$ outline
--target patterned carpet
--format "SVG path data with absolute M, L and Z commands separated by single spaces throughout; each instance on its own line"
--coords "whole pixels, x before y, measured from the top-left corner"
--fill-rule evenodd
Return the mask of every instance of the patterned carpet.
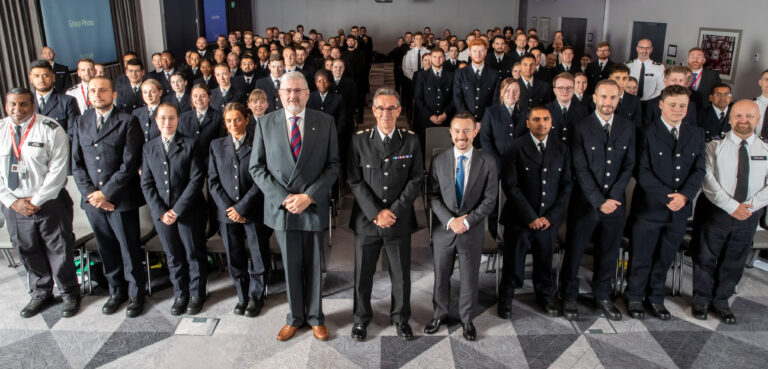
M 124 308 L 114 315 L 104 316 L 100 308 L 106 300 L 102 288 L 84 298 L 81 312 L 74 318 L 60 319 L 60 304 L 52 306 L 32 319 L 21 319 L 18 313 L 28 300 L 26 293 L 26 273 L 22 267 L 0 269 L 0 368 L 215 368 L 559 368 L 764 368 L 768 358 L 765 342 L 768 338 L 768 272 L 749 268 L 731 305 L 739 320 L 739 325 L 723 326 L 713 314 L 704 322 L 690 316 L 690 258 L 684 270 L 686 282 L 682 297 L 667 298 L 667 305 L 674 318 L 667 323 L 650 317 L 642 321 L 628 318 L 624 302 L 618 304 L 625 314 L 623 321 L 609 321 L 598 316 L 586 295 L 579 308 L 582 315 L 578 323 L 544 316 L 535 303 L 530 284 L 520 291 L 515 301 L 512 320 L 499 319 L 495 313 L 495 273 L 486 273 L 486 263 L 481 267 L 480 304 L 474 322 L 478 331 L 478 341 L 469 343 L 461 337 L 461 328 L 454 322 L 433 336 L 423 335 L 423 328 L 432 316 L 433 267 L 426 232 L 422 229 L 413 235 L 412 260 L 412 325 L 417 338 L 409 342 L 401 342 L 389 322 L 389 276 L 381 268 L 377 271 L 373 294 L 374 320 L 369 328 L 367 342 L 358 343 L 351 340 L 353 279 L 353 233 L 346 227 L 353 198 L 347 195 L 342 202 L 328 255 L 329 263 L 324 289 L 324 310 L 331 337 L 326 343 L 316 340 L 308 328 L 302 328 L 292 340 L 280 343 L 274 338 L 284 322 L 287 308 L 283 279 L 278 276 L 270 285 L 270 295 L 260 317 L 247 318 L 231 313 L 237 298 L 226 270 L 213 271 L 209 280 L 210 297 L 203 311 L 193 319 L 171 316 L 172 291 L 162 276 L 154 280 L 155 293 L 148 299 L 146 312 L 137 319 L 125 319 Z M 391 65 L 376 65 L 372 71 L 372 86 L 392 85 Z M 590 261 L 586 258 L 582 272 L 582 294 L 589 294 Z M 420 223 L 424 225 L 424 211 L 417 211 Z M 374 124 L 368 113 L 364 127 Z M 451 314 L 457 316 L 458 307 L 455 302 Z M 458 292 L 458 283 L 454 283 L 454 297 Z M 453 282 L 459 282 L 457 268 Z M 416 207 L 424 209 L 419 199 Z

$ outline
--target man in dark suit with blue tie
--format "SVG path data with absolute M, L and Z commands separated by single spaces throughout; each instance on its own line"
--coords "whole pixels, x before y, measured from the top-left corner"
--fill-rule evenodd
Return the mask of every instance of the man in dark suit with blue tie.
M 330 115 L 306 108 L 309 91 L 308 84 L 301 72 L 288 72 L 281 77 L 280 95 L 284 108 L 260 117 L 255 128 L 249 171 L 255 183 L 265 193 L 264 223 L 273 229 L 281 250 L 285 273 L 289 310 L 285 325 L 278 334 L 277 339 L 281 341 L 289 340 L 304 323 L 311 325 L 316 339 L 327 340 L 328 334 L 322 310 L 321 262 L 323 242 L 323 230 L 329 226 L 329 193 L 333 184 L 338 178 L 340 165 L 338 151 L 337 136 L 333 119 Z
M 268 67 L 270 72 L 269 75 L 260 79 L 256 83 L 255 88 L 263 90 L 267 97 L 268 106 L 266 112 L 267 114 L 282 108 L 282 103 L 278 91 L 280 88 L 280 78 L 285 72 L 285 67 L 284 62 L 280 56 L 275 54 L 275 55 L 270 56 Z
M 71 127 L 74 123 L 75 118 L 79 116 L 80 112 L 76 101 L 73 97 L 55 91 L 54 86 L 54 82 L 55 78 L 54 71 L 49 62 L 44 60 L 38 60 L 31 63 L 29 75 L 30 81 L 35 90 L 35 99 L 36 105 L 35 112 L 53 119 L 66 131 L 71 141 Z
M 655 122 L 647 124 L 641 129 L 638 139 L 638 164 L 636 170 L 637 185 L 633 191 L 632 212 L 632 247 L 629 265 L 629 273 L 627 294 L 629 315 L 637 319 L 643 319 L 645 315 L 643 300 L 647 302 L 655 316 L 663 320 L 669 320 L 671 315 L 664 305 L 666 276 L 686 232 L 687 220 L 691 216 L 693 200 L 701 187 L 705 174 L 705 143 L 703 130 L 693 125 L 680 125 L 686 113 L 691 91 L 684 87 L 673 85 L 661 90 L 661 117 Z
M 556 99 L 546 104 L 546 106 L 551 113 L 552 121 L 552 128 L 549 136 L 556 140 L 566 142 L 566 144 L 574 125 L 589 114 L 587 107 L 578 100 L 574 95 L 575 79 L 573 75 L 567 72 L 564 72 L 555 76 L 553 80 L 553 89 Z
M 452 102 L 453 94 L 453 73 L 443 68 L 445 57 L 443 50 L 438 47 L 431 49 L 430 55 L 432 68 L 419 72 L 423 74 L 415 81 L 414 93 L 415 117 L 415 130 L 421 141 L 422 147 L 425 147 L 425 141 L 426 129 L 432 127 L 447 126 L 451 120 L 455 110 L 455 106 Z
M 453 91 L 453 101 L 457 113 L 465 111 L 469 111 L 474 117 L 476 122 L 481 122 L 486 109 L 493 104 L 498 102 L 499 94 L 499 84 L 498 71 L 489 67 L 485 63 L 485 59 L 487 52 L 487 43 L 481 39 L 476 39 L 471 42 L 469 46 L 471 63 L 466 68 L 460 69 L 454 74 Z
M 139 214 L 137 209 L 145 203 L 141 191 L 138 174 L 141 164 L 142 134 L 136 118 L 115 108 L 113 102 L 116 95 L 111 81 L 103 77 L 94 77 L 89 84 L 89 96 L 94 109 L 90 109 L 76 119 L 72 131 L 72 174 L 83 197 L 80 206 L 84 209 L 95 235 L 109 289 L 110 297 L 101 311 L 108 315 L 115 313 L 122 303 L 130 299 L 126 312 L 127 317 L 135 317 L 142 314 L 146 282 L 140 241 Z
M 432 224 L 432 242 L 435 276 L 433 299 L 434 312 L 432 319 L 423 331 L 428 334 L 435 334 L 441 325 L 447 322 L 450 304 L 451 286 L 450 282 L 457 253 L 460 267 L 460 282 L 459 311 L 462 324 L 464 338 L 470 341 L 476 340 L 476 330 L 472 322 L 478 302 L 478 278 L 485 233 L 484 225 L 488 216 L 495 210 L 498 193 L 498 181 L 496 171 L 496 164 L 493 158 L 473 148 L 472 141 L 477 133 L 474 119 L 470 113 L 464 112 L 455 116 L 451 122 L 451 136 L 454 147 L 438 155 L 430 163 L 428 196 L 431 210 L 436 216 Z
M 515 139 L 510 149 L 505 153 L 500 177 L 507 200 L 502 210 L 501 221 L 504 226 L 503 261 L 502 279 L 499 292 L 498 315 L 503 318 L 511 319 L 511 307 L 515 290 L 524 287 L 526 253 L 530 248 L 533 258 L 533 284 L 537 302 L 549 316 L 560 316 L 559 307 L 555 301 L 555 282 L 552 277 L 552 261 L 560 225 L 571 194 L 572 182 L 570 153 L 566 143 L 556 139 L 550 134 L 552 126 L 551 112 L 546 107 L 538 106 L 529 110 L 526 123 L 530 133 Z
M 704 65 L 707 62 L 704 50 L 698 47 L 694 47 L 689 50 L 688 55 L 687 63 L 692 72 L 692 81 L 690 87 L 692 91 L 692 99 L 698 107 L 706 105 L 707 100 L 714 86 L 722 83 L 720 77 L 719 73 L 709 68 L 705 68 Z
M 622 315 L 611 299 L 611 282 L 616 268 L 625 219 L 625 191 L 632 174 L 635 161 L 635 124 L 614 113 L 619 99 L 619 87 L 615 81 L 608 79 L 598 82 L 593 97 L 596 107 L 595 113 L 586 117 L 575 125 L 570 142 L 575 182 L 567 219 L 566 248 L 561 275 L 562 282 L 563 314 L 567 320 L 578 320 L 578 309 L 576 303 L 579 291 L 579 272 L 581 260 L 588 243 L 592 240 L 594 245 L 594 272 L 592 280 L 593 296 L 601 314 L 612 320 L 620 320 Z

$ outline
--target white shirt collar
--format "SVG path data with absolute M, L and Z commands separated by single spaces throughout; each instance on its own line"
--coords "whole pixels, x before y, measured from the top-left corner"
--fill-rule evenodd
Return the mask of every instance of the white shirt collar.
M 543 143 L 546 149 L 547 145 L 548 137 L 548 135 L 542 140 L 541 141 L 537 138 L 531 133 L 529 133 L 531 138 L 533 139 L 533 142 L 537 149 L 538 149 L 538 145 L 539 143 Z
M 391 140 L 397 128 L 393 129 L 388 135 L 386 135 L 380 130 L 378 126 L 375 128 L 383 142 L 384 138 L 385 140 L 385 137 L 389 137 Z
M 201 112 L 196 109 L 195 108 L 196 116 L 202 115 L 200 114 L 204 115 L 208 114 L 207 113 L 208 108 L 205 109 L 205 110 Z
M 45 102 L 47 103 L 49 100 L 53 91 L 53 89 L 52 89 L 46 93 L 47 94 L 41 95 L 38 91 L 37 94 L 37 99 L 39 103 L 40 98 L 43 97 Z
M 304 120 L 305 117 L 306 109 L 303 109 L 302 111 L 295 115 L 296 116 L 300 118 L 299 121 L 299 123 L 303 123 L 305 119 Z M 290 120 L 294 115 L 290 113 L 287 109 L 284 109 L 286 120 Z
M 559 104 L 561 111 L 563 108 L 568 109 L 569 109 L 571 103 L 569 100 L 568 105 L 562 105 L 557 99 L 556 101 L 558 102 L 558 106 Z
M 458 149 L 454 146 L 453 151 L 455 160 L 458 160 L 459 157 L 463 155 L 467 160 L 465 163 L 466 164 L 471 158 L 473 151 L 473 147 L 469 148 L 471 149 L 465 153 L 460 153 Z
M 25 130 L 29 123 L 31 122 L 32 118 L 36 116 L 38 114 L 34 113 L 31 116 L 24 121 L 22 121 L 20 125 L 22 131 Z M 14 124 L 13 120 L 9 117 L 8 118 L 7 118 L 10 123 L 12 129 L 13 127 L 14 129 Z
M 484 68 L 484 64 L 478 66 L 473 63 L 471 63 L 473 71 L 475 74 L 479 71 L 482 76 L 482 74 Z
M 729 131 L 728 134 L 728 138 L 737 146 L 741 144 L 742 138 L 738 137 L 733 131 Z M 747 146 L 751 146 L 755 139 L 755 134 L 753 132 L 746 140 L 747 142 Z
M 602 126 L 603 126 L 607 123 L 612 125 L 612 122 L 615 114 L 612 114 L 609 120 L 605 121 L 596 111 L 595 114 L 597 117 Z
M 105 122 L 108 121 L 109 118 L 114 109 L 114 105 L 112 105 L 109 111 L 106 113 L 102 115 L 101 115 L 97 112 L 96 111 L 97 121 L 99 116 L 103 116 Z
M 723 110 L 721 110 L 718 108 L 713 104 L 712 103 L 712 108 L 714 109 L 717 116 L 719 119 L 720 114 L 723 112 L 727 113 L 726 114 L 727 116 L 728 110 L 729 108 L 727 107 Z
M 670 133 L 673 128 L 678 128 L 678 133 L 679 135 L 680 127 L 679 129 L 680 125 L 679 122 L 677 126 L 673 126 L 669 124 L 665 121 L 663 117 L 660 117 L 660 121 L 661 120 L 663 124 Z
M 756 101 L 758 101 L 764 104 L 768 104 L 768 97 L 765 96 L 761 94 L 756 99 Z

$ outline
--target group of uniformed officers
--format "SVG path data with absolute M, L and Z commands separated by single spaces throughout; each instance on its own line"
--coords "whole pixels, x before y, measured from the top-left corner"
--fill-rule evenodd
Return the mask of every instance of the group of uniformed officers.
M 696 122 L 685 121 L 692 104 L 690 87 L 671 82 L 647 106 L 644 121 L 639 102 L 623 91 L 629 68 L 617 64 L 592 89 L 591 101 L 574 94 L 575 77 L 566 71 L 554 77 L 552 84 L 533 78 L 537 62 L 532 54 L 521 55 L 521 79 L 499 78 L 499 72 L 486 64 L 487 44 L 479 39 L 469 43 L 470 64 L 454 72 L 441 70 L 437 63 L 419 72 L 416 111 L 437 126 L 447 121 L 454 147 L 440 153 L 424 153 L 418 135 L 395 126 L 402 107 L 398 92 L 385 87 L 375 91 L 372 109 L 377 125 L 345 139 L 331 116 L 308 107 L 311 83 L 301 71 L 284 72 L 281 58 L 274 58 L 274 99 L 266 98 L 267 107 L 228 101 L 228 68 L 216 66 L 217 94 L 200 82 L 191 88 L 188 111 L 179 108 L 183 96 L 162 102 L 163 84 L 131 75 L 137 62 L 126 63 L 126 79 L 118 86 L 107 78 L 92 75 L 93 62 L 82 60 L 78 65 L 83 101 L 53 91 L 55 75 L 49 61 L 35 61 L 29 71 L 34 91 L 15 87 L 5 96 L 7 117 L 0 122 L 0 175 L 0 201 L 10 237 L 29 274 L 32 298 L 20 315 L 31 318 L 52 301 L 54 280 L 63 299 L 62 316 L 71 317 L 79 311 L 80 295 L 73 259 L 72 200 L 64 188 L 70 168 L 98 246 L 110 295 L 102 310 L 112 315 L 127 301 L 126 316 L 135 318 L 143 312 L 146 282 L 140 244 L 139 208 L 146 204 L 164 249 L 174 292 L 171 314 L 198 314 L 206 301 L 206 237 L 218 230 L 227 250 L 227 259 L 238 297 L 235 314 L 257 317 L 263 305 L 265 261 L 262 251 L 273 229 L 283 255 L 290 312 L 277 339 L 289 340 L 302 325 L 309 324 L 318 340 L 328 339 L 321 303 L 320 252 L 331 186 L 339 177 L 342 160 L 346 161 L 345 175 L 355 200 L 349 225 L 355 233 L 354 321 L 351 337 L 362 342 L 373 315 L 370 299 L 375 269 L 382 247 L 386 252 L 392 286 L 391 319 L 401 340 L 410 340 L 410 241 L 416 226 L 414 203 L 427 183 L 427 205 L 434 216 L 430 232 L 435 264 L 434 314 L 424 331 L 433 335 L 449 317 L 451 275 L 457 254 L 461 272 L 459 313 L 465 339 L 477 339 L 473 321 L 478 301 L 478 274 L 486 226 L 496 232 L 496 213 L 500 213 L 503 266 L 498 306 L 499 317 L 511 318 L 514 291 L 523 287 L 526 253 L 533 254 L 533 284 L 536 300 L 546 314 L 577 321 L 581 259 L 591 243 L 593 258 L 592 294 L 599 312 L 613 321 L 623 318 L 611 295 L 623 235 L 631 241 L 626 309 L 633 318 L 644 319 L 646 308 L 662 321 L 672 318 L 664 305 L 666 276 L 685 235 L 696 202 L 694 224 L 693 316 L 706 320 L 710 308 L 725 324 L 737 322 L 727 303 L 741 277 L 756 226 L 767 202 L 768 146 L 756 133 L 761 113 L 756 103 L 745 100 L 730 104 L 730 87 L 715 85 L 709 97 L 724 132 L 707 138 Z M 566 228 L 559 295 L 551 269 L 560 227 Z M 145 102 L 130 114 L 115 105 L 124 89 Z M 314 80 L 322 103 L 328 98 L 328 74 Z M 664 81 L 685 80 L 685 68 L 667 68 Z M 447 108 L 421 99 L 454 99 Z M 507 201 L 498 210 L 499 183 Z M 425 177 L 424 155 L 433 156 Z M 630 199 L 626 194 L 631 181 L 636 182 Z M 219 111 L 210 99 L 222 99 Z M 349 147 L 347 155 L 340 155 L 338 147 Z M 727 91 L 728 103 L 719 101 Z

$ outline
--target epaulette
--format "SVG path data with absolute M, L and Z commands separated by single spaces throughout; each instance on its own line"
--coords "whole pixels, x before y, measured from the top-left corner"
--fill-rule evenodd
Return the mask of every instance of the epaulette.
M 406 132 L 412 134 L 416 134 L 412 131 L 404 128 L 400 128 L 401 133 L 402 132 Z
M 55 129 L 60 126 L 58 123 L 51 119 L 46 119 L 41 121 L 41 123 L 42 123 L 51 129 Z
M 760 138 L 763 142 L 768 143 L 768 138 L 764 137 L 760 137 Z
M 368 131 L 370 131 L 370 129 L 365 129 L 367 130 L 361 130 L 355 133 L 358 134 L 362 134 Z
M 655 65 L 662 65 L 661 63 L 656 61 L 652 61 L 652 64 Z
M 80 84 L 77 84 L 73 86 L 68 89 L 67 92 L 76 90 L 77 88 Z

